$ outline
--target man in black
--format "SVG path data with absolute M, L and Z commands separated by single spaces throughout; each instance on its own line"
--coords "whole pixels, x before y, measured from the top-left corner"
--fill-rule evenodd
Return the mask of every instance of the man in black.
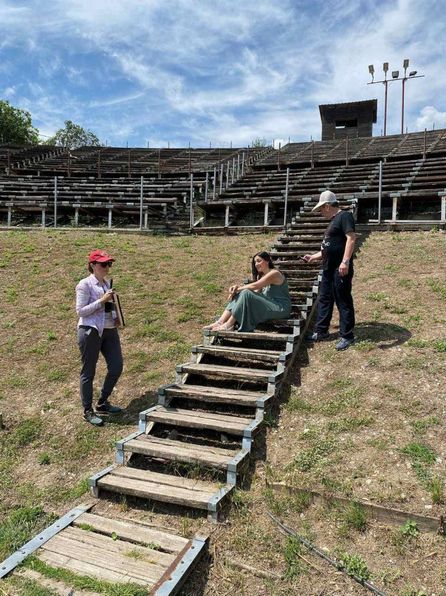
M 355 318 L 353 300 L 351 295 L 353 272 L 353 266 L 352 257 L 356 239 L 354 219 L 351 212 L 340 210 L 335 194 L 330 191 L 323 191 L 320 196 L 318 204 L 314 207 L 312 211 L 320 211 L 324 218 L 331 220 L 324 237 L 320 251 L 312 255 L 306 255 L 302 258 L 309 263 L 322 259 L 323 271 L 319 295 L 318 312 L 315 331 L 310 338 L 314 341 L 320 341 L 328 338 L 328 331 L 335 302 L 339 312 L 340 324 L 340 340 L 336 346 L 336 350 L 344 350 L 354 343 L 354 332 Z

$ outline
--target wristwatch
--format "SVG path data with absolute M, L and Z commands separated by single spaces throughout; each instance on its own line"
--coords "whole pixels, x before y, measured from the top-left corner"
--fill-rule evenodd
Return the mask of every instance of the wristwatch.
M 348 265 L 350 261 L 350 259 L 343 259 L 342 262 L 343 264 Z

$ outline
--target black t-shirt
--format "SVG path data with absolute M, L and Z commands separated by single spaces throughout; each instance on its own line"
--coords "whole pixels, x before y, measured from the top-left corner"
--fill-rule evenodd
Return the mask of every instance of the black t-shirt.
M 355 231 L 355 224 L 353 216 L 349 211 L 339 211 L 332 219 L 325 233 L 321 246 L 324 270 L 333 269 L 337 268 L 341 263 L 344 253 L 346 241 L 346 234 Z

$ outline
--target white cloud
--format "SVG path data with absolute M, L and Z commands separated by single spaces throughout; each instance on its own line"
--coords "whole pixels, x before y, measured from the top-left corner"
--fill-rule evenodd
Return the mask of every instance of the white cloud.
M 434 127 L 437 128 L 446 128 L 446 111 L 442 112 L 433 106 L 426 106 L 421 109 L 419 118 L 417 118 L 416 123 L 418 130 L 431 129 Z

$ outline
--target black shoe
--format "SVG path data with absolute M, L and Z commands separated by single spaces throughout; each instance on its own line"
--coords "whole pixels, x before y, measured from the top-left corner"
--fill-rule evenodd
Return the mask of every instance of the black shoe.
M 313 342 L 317 342 L 324 341 L 328 339 L 329 339 L 330 335 L 328 332 L 314 332 L 307 335 L 307 340 Z
M 84 419 L 88 422 L 94 426 L 102 426 L 104 423 L 103 419 L 96 415 L 93 410 L 88 410 L 84 412 Z
M 97 405 L 95 409 L 97 413 L 116 414 L 117 414 L 122 412 L 122 408 L 115 406 L 111 404 L 107 401 Z

